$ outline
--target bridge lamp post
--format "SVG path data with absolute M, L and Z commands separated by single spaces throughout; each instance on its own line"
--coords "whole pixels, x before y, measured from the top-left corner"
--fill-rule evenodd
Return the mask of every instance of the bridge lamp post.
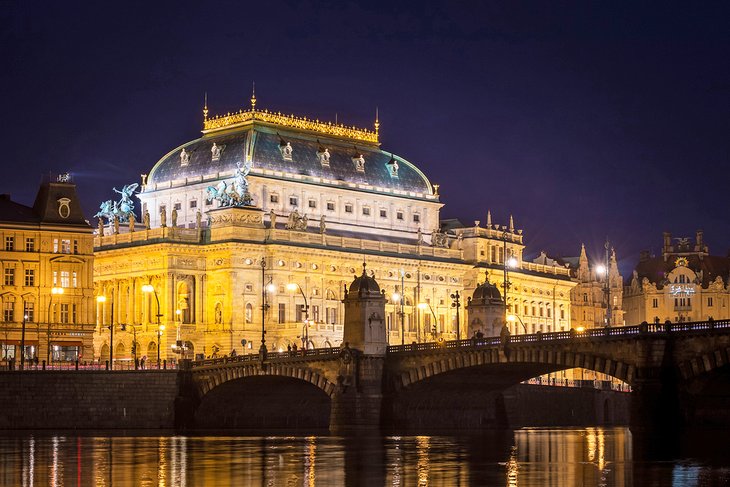
M 507 321 L 513 324 L 513 327 L 516 321 L 519 321 L 522 326 L 525 333 L 526 334 L 527 334 L 527 330 L 525 325 L 519 316 L 515 314 L 509 314 L 507 317 Z
M 397 311 L 397 313 L 400 317 L 401 327 L 401 344 L 404 345 L 404 305 L 405 297 L 401 295 L 397 290 L 392 296 L 393 302 L 394 300 L 395 305 L 400 307 L 400 311 Z
M 299 291 L 304 300 L 304 308 L 305 318 L 303 328 L 303 332 L 304 350 L 308 349 L 309 344 L 308 333 L 309 324 L 308 313 L 308 302 L 305 294 L 301 287 L 298 283 L 287 283 L 287 289 L 291 291 Z
M 51 290 L 51 295 L 50 295 L 48 312 L 47 335 L 47 362 L 50 366 L 51 360 L 50 338 L 51 332 L 51 320 L 52 316 L 51 313 L 51 309 L 54 295 L 61 295 L 64 293 L 64 289 L 61 287 L 53 287 Z
M 605 322 L 604 325 L 606 326 L 610 326 L 611 318 L 610 288 L 609 284 L 609 280 L 608 263 L 604 264 L 600 264 L 596 266 L 596 275 L 603 277 L 603 292 L 605 296 L 606 304 Z M 607 259 L 608 261 L 608 249 L 606 252 Z M 606 248 L 608 248 L 608 241 L 606 244 Z
M 507 301 L 508 292 L 511 284 L 509 281 L 509 268 L 513 269 L 517 267 L 518 263 L 517 259 L 511 253 L 508 257 L 507 248 L 507 241 L 509 233 L 507 226 L 502 226 L 503 253 L 504 257 L 503 279 L 504 281 L 503 288 L 504 286 L 504 306 L 505 320 L 508 321 L 509 315 L 509 311 Z
M 158 370 L 160 367 L 160 338 L 165 326 L 160 324 L 161 313 L 159 297 L 153 285 L 149 284 L 142 285 L 142 291 L 148 294 L 153 293 L 155 297 L 157 306 L 157 337 L 158 337 L 157 344 L 157 362 Z
M 435 337 L 436 333 L 435 332 L 438 322 L 437 318 L 433 309 L 430 304 L 431 303 L 425 302 L 423 302 L 418 304 L 418 308 L 422 310 L 424 310 L 429 309 L 431 314 L 432 315 L 434 319 L 434 323 L 431 328 L 431 333 L 435 341 Z
M 450 295 L 452 301 L 452 305 L 456 310 L 456 337 L 457 341 L 460 341 L 460 295 L 458 291 Z
M 136 332 L 137 328 L 134 324 L 129 325 L 125 324 L 121 324 L 122 331 L 129 332 L 128 327 L 131 327 L 133 335 L 133 341 L 132 348 L 134 363 L 135 370 L 139 369 L 138 368 L 138 362 L 137 358 L 138 356 Z
M 266 266 L 266 261 L 264 257 L 262 257 L 260 262 L 261 270 L 262 295 L 261 297 L 262 301 L 261 308 L 262 311 L 261 316 L 262 321 L 261 334 L 261 345 L 259 349 L 259 353 L 262 360 L 265 359 L 267 353 L 267 349 L 265 341 L 265 336 L 266 332 L 265 327 L 265 321 L 266 313 L 270 307 L 268 300 L 268 293 L 272 293 L 276 290 L 276 286 L 273 283 L 273 276 L 270 277 L 267 285 L 266 280 L 265 272 Z

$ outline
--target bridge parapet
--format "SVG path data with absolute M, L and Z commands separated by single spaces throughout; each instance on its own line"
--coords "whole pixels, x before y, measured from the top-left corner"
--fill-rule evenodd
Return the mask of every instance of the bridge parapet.
M 313 349 L 282 352 L 267 353 L 262 361 L 269 362 L 297 362 L 319 360 L 330 358 L 339 358 L 342 348 L 329 347 L 327 348 L 319 348 Z M 244 363 L 261 362 L 262 358 L 260 354 L 246 354 L 233 357 L 229 356 L 203 360 L 193 361 L 191 365 L 192 369 L 199 369 L 209 367 L 218 367 L 228 365 L 232 366 L 239 363 Z

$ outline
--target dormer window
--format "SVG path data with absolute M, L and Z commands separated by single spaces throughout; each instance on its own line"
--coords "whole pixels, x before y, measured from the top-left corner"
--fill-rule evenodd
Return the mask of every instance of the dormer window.
M 281 153 L 282 157 L 285 161 L 292 161 L 293 149 L 290 142 L 286 141 L 280 137 L 279 149 Z
M 317 156 L 320 163 L 323 167 L 330 167 L 330 154 L 328 149 L 320 144 L 317 152 Z
M 393 155 L 391 155 L 391 159 L 386 163 L 386 167 L 392 179 L 393 178 L 398 178 L 398 172 L 399 166 Z
M 225 147 L 225 145 L 220 145 L 220 146 L 215 143 L 214 142 L 211 151 L 212 157 L 211 161 L 215 162 L 219 161 L 223 150 Z
M 180 165 L 184 167 L 189 165 L 190 155 L 190 153 L 188 152 L 183 148 L 180 153 Z

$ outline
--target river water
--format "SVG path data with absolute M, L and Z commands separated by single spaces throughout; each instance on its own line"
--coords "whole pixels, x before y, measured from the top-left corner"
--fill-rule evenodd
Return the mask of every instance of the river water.
M 676 448 L 667 449 L 665 444 L 647 444 L 641 447 L 627 428 L 551 428 L 493 432 L 469 436 L 364 436 L 347 438 L 328 436 L 163 436 L 144 434 L 135 435 L 23 433 L 0 437 L 0 484 L 10 486 L 225 486 L 229 485 L 276 486 L 457 486 L 478 485 L 501 486 L 703 486 L 730 485 L 730 454 L 720 434 L 714 442 L 702 437 L 677 442 Z

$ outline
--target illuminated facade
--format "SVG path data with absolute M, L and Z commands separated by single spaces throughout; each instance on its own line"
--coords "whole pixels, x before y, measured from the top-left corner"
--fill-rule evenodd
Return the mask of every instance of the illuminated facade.
M 570 262 L 573 277 L 577 285 L 571 292 L 571 300 L 573 323 L 573 327 L 586 329 L 607 326 L 624 326 L 623 298 L 623 279 L 619 272 L 615 252 L 612 248 L 607 264 L 604 258 L 597 259 L 591 264 L 588 259 L 585 248 L 581 245 L 581 252 L 577 262 Z M 611 308 L 610 317 L 607 317 L 607 301 Z
M 512 258 L 508 274 L 507 304 L 522 319 L 513 326 L 515 333 L 570 328 L 570 290 L 574 285 L 566 268 L 522 261 L 522 231 L 506 225 L 441 226 L 439 190 L 415 165 L 378 147 L 379 122 L 372 131 L 258 110 L 253 97 L 251 109 L 210 119 L 205 108 L 203 136 L 170 151 L 142 178 L 140 218 L 128 225 L 106 226 L 94 241 L 96 293 L 107 300 L 97 305 L 96 355 L 107 356 L 110 344 L 106 323 L 126 330 L 113 335 L 116 358 L 131 359 L 133 336 L 137 336 L 137 357 L 155 358 L 159 333 L 163 357 L 172 357 L 172 347 L 179 339 L 191 355 L 258 351 L 264 320 L 268 349 L 337 346 L 342 342 L 344 312 L 343 289 L 366 264 L 386 294 L 386 321 L 391 344 L 457 338 L 456 312 L 450 295 L 459 290 L 463 305 L 487 273 L 491 282 L 504 289 L 505 255 Z M 466 312 L 461 309 L 459 336 L 467 338 Z
M 93 298 L 93 231 L 83 216 L 74 185 L 67 175 L 61 175 L 56 182 L 46 182 L 41 185 L 33 207 L 29 207 L 12 201 L 9 195 L 0 195 L 0 261 L 2 265 L 2 320 L 0 334 L 2 345 L 2 359 L 20 361 L 23 324 L 25 322 L 25 358 L 56 361 L 91 360 L 93 355 L 93 336 L 95 325 Z
M 642 253 L 631 280 L 624 292 L 624 302 L 627 322 L 635 324 L 643 322 L 666 322 L 700 321 L 710 319 L 730 319 L 729 305 L 730 301 L 730 290 L 727 285 L 727 281 L 730 276 L 730 258 L 710 255 L 709 250 L 703 239 L 703 231 L 697 231 L 694 242 L 689 238 L 678 238 L 673 241 L 670 233 L 664 233 L 664 238 L 661 256 L 655 257 L 646 252 Z

